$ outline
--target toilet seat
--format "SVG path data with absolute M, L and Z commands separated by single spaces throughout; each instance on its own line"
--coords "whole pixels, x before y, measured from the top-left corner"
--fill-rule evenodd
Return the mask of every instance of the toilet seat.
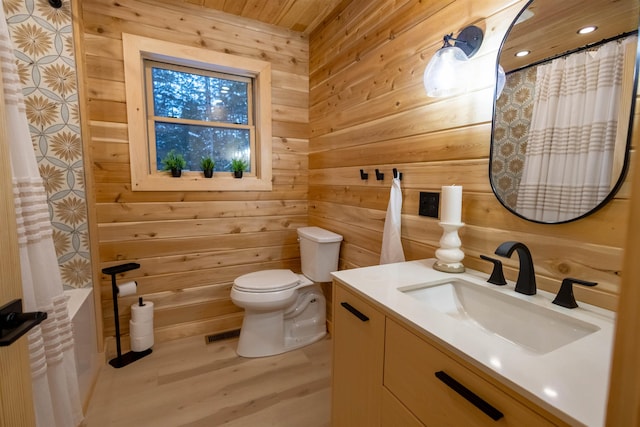
M 264 293 L 269 292 L 276 292 L 294 288 L 302 283 L 300 276 L 287 269 L 275 269 L 273 270 L 264 270 L 246 274 L 239 277 L 234 280 L 234 287 L 238 290 L 246 292 Z

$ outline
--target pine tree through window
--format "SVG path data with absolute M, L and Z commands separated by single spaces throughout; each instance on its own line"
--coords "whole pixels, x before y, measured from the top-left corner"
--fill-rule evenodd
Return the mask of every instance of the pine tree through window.
M 199 170 L 200 159 L 209 155 L 215 162 L 215 171 L 230 171 L 231 160 L 235 158 L 244 159 L 250 166 L 252 149 L 255 145 L 255 132 L 253 114 L 253 82 L 250 78 L 146 60 L 145 64 L 147 112 L 150 139 L 155 141 L 155 166 L 156 170 L 163 170 L 162 160 L 167 153 L 173 150 L 183 155 L 187 163 L 185 170 Z M 250 167 L 245 173 L 252 173 Z

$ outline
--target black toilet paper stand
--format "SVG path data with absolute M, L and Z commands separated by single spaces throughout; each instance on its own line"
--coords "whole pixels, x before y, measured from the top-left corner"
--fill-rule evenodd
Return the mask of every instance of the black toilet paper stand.
M 121 368 L 146 356 L 152 353 L 152 349 L 150 348 L 140 352 L 129 351 L 129 352 L 123 355 L 121 351 L 120 330 L 119 317 L 117 296 L 118 290 L 116 283 L 116 275 L 128 271 L 140 268 L 140 264 L 136 263 L 128 263 L 102 269 L 103 274 L 111 275 L 114 313 L 117 351 L 117 356 L 109 361 L 109 364 L 115 368 Z

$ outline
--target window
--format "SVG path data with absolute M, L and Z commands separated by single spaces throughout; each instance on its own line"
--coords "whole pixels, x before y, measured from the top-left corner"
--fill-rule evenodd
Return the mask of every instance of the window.
M 185 170 L 198 171 L 201 157 L 210 156 L 215 162 L 215 171 L 230 171 L 231 158 L 242 158 L 250 166 L 245 173 L 251 173 L 251 154 L 255 149 L 255 136 L 252 99 L 252 79 L 147 60 L 144 61 L 146 81 L 147 118 L 149 137 L 151 150 L 155 152 L 155 156 L 149 156 L 155 163 L 155 170 L 163 170 L 162 160 L 171 150 L 183 154 L 187 162 Z
M 132 189 L 145 191 L 258 190 L 271 190 L 271 128 L 270 63 L 157 40 L 123 34 Z M 174 178 L 164 170 L 163 157 L 172 150 L 183 155 L 187 163 L 181 178 Z M 243 179 L 234 179 L 230 171 L 231 159 L 242 158 L 249 165 Z M 204 179 L 199 162 L 205 156 L 211 156 L 215 162 L 214 179 Z

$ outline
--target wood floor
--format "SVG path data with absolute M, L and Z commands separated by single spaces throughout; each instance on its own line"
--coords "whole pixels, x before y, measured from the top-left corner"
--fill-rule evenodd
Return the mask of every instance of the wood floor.
M 327 338 L 298 350 L 271 357 L 252 359 L 238 357 L 235 352 L 237 338 L 206 344 L 204 337 L 192 337 L 155 344 L 152 355 L 117 370 L 106 363 L 101 369 L 87 412 L 85 423 L 86 427 L 203 427 L 228 426 L 321 427 L 330 425 L 331 340 Z

